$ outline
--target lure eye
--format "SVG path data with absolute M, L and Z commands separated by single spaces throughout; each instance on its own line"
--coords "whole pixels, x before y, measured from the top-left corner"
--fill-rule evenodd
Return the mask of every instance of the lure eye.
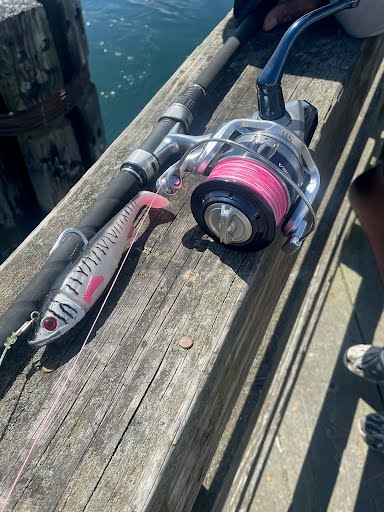
M 43 326 L 46 330 L 51 331 L 57 330 L 56 329 L 58 325 L 56 318 L 52 317 L 46 317 L 43 321 Z

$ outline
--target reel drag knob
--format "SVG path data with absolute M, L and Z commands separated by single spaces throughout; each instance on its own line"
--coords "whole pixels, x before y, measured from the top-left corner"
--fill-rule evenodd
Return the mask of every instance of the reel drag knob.
M 248 218 L 238 209 L 228 204 L 222 203 L 213 203 L 205 210 L 205 219 L 206 223 L 215 234 L 220 238 L 220 242 L 225 244 L 246 242 L 251 238 L 252 232 L 252 226 Z

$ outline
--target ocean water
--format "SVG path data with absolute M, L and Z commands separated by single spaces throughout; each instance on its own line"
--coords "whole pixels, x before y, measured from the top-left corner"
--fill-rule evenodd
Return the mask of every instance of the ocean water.
M 82 0 L 83 14 L 90 52 L 89 59 L 92 80 L 97 86 L 108 145 L 112 142 L 140 111 L 185 59 L 229 11 L 233 4 L 232 0 Z

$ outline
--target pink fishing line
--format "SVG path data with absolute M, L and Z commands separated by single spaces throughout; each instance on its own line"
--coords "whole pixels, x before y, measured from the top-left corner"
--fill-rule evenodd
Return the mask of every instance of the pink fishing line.
M 42 437 L 45 431 L 46 426 L 50 420 L 56 407 L 68 384 L 87 343 L 100 316 L 110 295 L 134 244 L 137 238 L 141 228 L 145 221 L 154 202 L 159 203 L 157 199 L 160 188 L 158 189 L 148 205 L 148 208 L 143 217 L 139 223 L 135 234 L 119 268 L 114 278 L 88 333 L 67 375 L 62 384 L 54 401 L 40 425 L 35 432 L 35 438 L 23 462 L 1 507 L 0 512 L 4 512 L 6 507 L 23 472 L 28 463 L 32 453 L 38 442 Z
M 219 162 L 210 173 L 208 180 L 216 178 L 233 181 L 244 185 L 255 192 L 265 200 L 272 210 L 276 221 L 276 225 L 279 225 L 287 211 L 288 205 L 287 195 L 283 186 L 274 174 L 265 166 L 257 161 L 246 158 L 228 158 Z

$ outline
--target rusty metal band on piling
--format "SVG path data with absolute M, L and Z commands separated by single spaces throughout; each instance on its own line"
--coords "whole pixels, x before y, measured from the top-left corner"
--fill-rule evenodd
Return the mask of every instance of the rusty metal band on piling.
M 66 115 L 74 108 L 80 99 L 85 93 L 90 83 L 90 77 L 88 69 L 84 67 L 75 78 L 68 82 L 65 87 L 59 90 L 50 97 L 39 104 L 24 110 L 20 111 L 4 113 L 0 113 L 0 137 L 15 136 L 45 127 L 46 126 L 57 119 Z

